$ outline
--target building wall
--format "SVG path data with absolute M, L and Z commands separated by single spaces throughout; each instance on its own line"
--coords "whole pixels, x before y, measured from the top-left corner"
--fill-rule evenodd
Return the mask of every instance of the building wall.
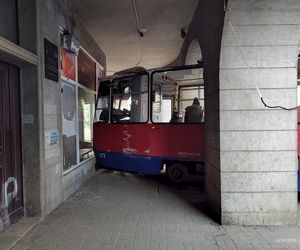
M 23 198 L 24 212 L 25 216 L 35 216 L 40 214 L 40 173 L 39 168 L 40 164 L 39 149 L 39 130 L 38 99 L 37 66 L 38 62 L 36 52 L 36 21 L 35 0 L 19 1 L 19 8 L 18 13 L 15 8 L 17 6 L 15 1 L 1 1 L 1 16 L 0 41 L 0 60 L 15 65 L 20 68 L 21 113 L 22 145 L 22 181 L 23 187 L 17 190 L 23 191 Z M 18 18 L 19 23 L 14 19 Z
M 261 1 L 229 0 L 229 12 L 227 12 L 223 35 L 220 66 L 220 150 L 222 224 L 295 224 L 297 220 L 297 110 L 287 111 L 280 109 L 269 109 L 264 107 L 256 90 L 255 85 L 259 87 L 266 103 L 275 106 L 293 107 L 297 105 L 296 87 L 297 67 L 297 58 L 300 35 L 300 2 L 296 0 L 285 2 L 278 0 Z M 230 21 L 239 41 L 238 42 L 227 20 Z M 246 69 L 248 64 L 250 70 Z
M 105 69 L 106 65 L 106 60 L 103 52 L 94 41 L 79 21 L 66 1 L 46 0 L 48 1 L 38 1 L 39 21 L 40 34 L 39 39 L 39 54 L 41 75 L 42 95 L 42 113 L 43 135 L 42 142 L 44 155 L 43 153 L 43 185 L 42 202 L 45 214 L 49 213 L 59 205 L 73 192 L 89 177 L 94 173 L 94 160 L 93 158 L 69 172 L 63 174 L 63 154 L 62 131 L 62 118 L 61 95 L 61 83 L 52 81 L 45 78 L 44 65 L 44 38 L 46 38 L 55 44 L 60 48 L 60 26 L 66 30 L 80 41 L 80 45 L 92 55 Z M 49 141 L 50 134 L 58 130 L 60 138 L 58 144 L 50 145 Z
M 228 5 L 229 12 L 226 13 L 224 29 L 223 30 L 224 6 L 224 1 L 200 1 L 195 13 L 179 57 L 173 64 L 182 65 L 187 54 L 187 49 L 193 38 L 199 39 L 204 62 L 206 130 L 206 192 L 208 202 L 220 217 L 220 223 L 225 224 L 260 225 L 265 224 L 295 224 L 297 209 L 297 116 L 296 111 L 286 111 L 279 109 L 267 109 L 261 102 L 254 85 L 259 87 L 265 101 L 270 105 L 280 105 L 286 107 L 293 107 L 297 105 L 296 99 L 297 53 L 300 38 L 299 23 L 300 3 L 296 0 L 285 2 L 278 0 L 274 1 L 268 0 L 263 1 L 229 0 Z M 238 38 L 238 43 L 228 23 L 229 18 Z M 251 68 L 249 73 L 246 64 Z
M 91 158 L 67 173 L 63 173 L 62 169 L 63 161 L 62 127 L 61 92 L 61 83 L 52 81 L 45 78 L 44 63 L 44 37 L 60 47 L 60 26 L 78 39 L 82 47 L 104 68 L 103 72 L 105 76 L 106 62 L 105 55 L 82 25 L 72 10 L 68 5 L 68 1 L 49 0 L 45 1 L 37 0 L 26 0 L 18 1 L 18 23 L 16 19 L 15 1 L 9 2 L 3 0 L 1 12 L 2 25 L 0 25 L 0 60 L 18 66 L 20 70 L 21 109 L 22 127 L 22 165 L 24 209 L 25 216 L 42 216 L 51 212 L 60 204 L 88 178 L 94 173 L 94 159 Z M 49 145 L 49 133 L 59 131 L 59 144 Z M 10 22 L 4 21 L 11 17 Z
M 220 175 L 220 163 L 219 118 L 219 68 L 220 52 L 224 18 L 224 0 L 219 0 L 213 1 L 207 0 L 199 1 L 181 51 L 177 59 L 171 65 L 184 65 L 186 60 L 187 55 L 190 44 L 195 42 L 194 38 L 199 41 L 202 55 L 196 50 L 197 55 L 193 56 L 189 54 L 188 57 L 203 59 L 205 88 L 205 129 L 206 133 L 205 138 L 205 156 L 206 160 L 205 173 L 206 197 L 210 205 L 215 212 L 219 219 L 221 211 L 221 198 Z

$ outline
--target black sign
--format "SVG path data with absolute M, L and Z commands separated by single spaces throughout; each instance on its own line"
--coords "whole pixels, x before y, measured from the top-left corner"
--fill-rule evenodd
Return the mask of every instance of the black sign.
M 58 71 L 59 73 L 58 64 L 58 47 L 45 38 L 44 40 L 45 58 L 45 78 L 58 82 Z

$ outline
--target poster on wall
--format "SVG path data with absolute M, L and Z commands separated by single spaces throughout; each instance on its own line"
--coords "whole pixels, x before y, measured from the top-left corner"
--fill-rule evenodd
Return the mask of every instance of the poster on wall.
M 61 96 L 62 100 L 62 126 L 63 148 L 63 169 L 66 170 L 71 167 L 77 164 L 77 149 L 76 142 L 77 138 L 76 133 L 77 135 L 76 128 L 76 89 L 75 85 L 66 81 L 62 81 L 62 92 Z
M 44 39 L 45 60 L 45 78 L 53 81 L 58 82 L 58 47 L 47 39 L 45 38 Z
M 75 55 L 68 53 L 65 49 L 61 49 L 61 72 L 62 76 L 67 77 L 65 78 L 70 79 L 74 81 L 75 81 Z
M 78 60 L 78 82 L 82 85 L 90 89 L 95 90 L 96 88 L 96 63 L 85 53 L 81 50 L 79 51 Z

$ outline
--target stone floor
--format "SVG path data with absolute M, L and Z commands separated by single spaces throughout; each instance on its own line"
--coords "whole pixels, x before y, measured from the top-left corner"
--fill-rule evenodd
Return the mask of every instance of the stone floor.
M 205 215 L 203 188 L 191 184 L 179 185 L 170 184 L 164 177 L 145 177 L 115 172 L 101 171 L 91 179 L 65 202 L 42 222 L 38 224 L 16 245 L 11 249 L 73 249 L 99 249 L 103 250 L 132 249 L 140 250 L 149 249 L 168 249 L 172 250 L 181 249 L 260 249 L 300 249 L 300 224 L 298 219 L 298 226 L 287 226 L 279 227 L 275 226 L 261 227 L 221 226 Z

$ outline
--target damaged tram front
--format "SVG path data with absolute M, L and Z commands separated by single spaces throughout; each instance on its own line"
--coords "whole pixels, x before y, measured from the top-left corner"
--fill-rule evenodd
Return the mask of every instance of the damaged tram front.
M 144 174 L 157 175 L 164 169 L 172 181 L 182 181 L 187 175 L 204 174 L 204 90 L 203 69 L 201 65 L 193 65 L 191 66 L 159 69 L 150 71 L 141 70 L 133 72 L 129 70 L 118 73 L 100 83 L 98 94 L 95 118 L 93 143 L 97 167 Z

